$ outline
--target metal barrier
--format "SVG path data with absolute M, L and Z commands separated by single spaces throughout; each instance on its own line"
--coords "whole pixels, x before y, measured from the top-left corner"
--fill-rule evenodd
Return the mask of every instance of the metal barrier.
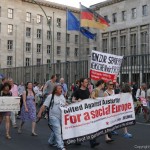
M 65 81 L 68 85 L 69 86 L 81 77 L 88 77 L 90 64 L 87 59 L 83 61 L 70 62 L 53 64 L 51 66 L 47 65 L 31 66 L 26 67 L 8 68 L 0 69 L 0 73 L 4 74 L 7 77 L 12 77 L 16 83 L 20 83 L 22 80 L 25 84 L 28 81 L 32 81 L 32 82 L 36 81 L 40 83 L 44 83 L 48 80 L 49 80 L 52 74 L 56 74 L 59 80 L 61 77 L 65 77 Z M 120 83 L 123 82 L 136 82 L 138 85 L 143 82 L 148 83 L 150 83 L 150 54 L 145 55 L 141 54 L 143 55 L 125 56 L 121 67 L 119 76 L 118 80 Z

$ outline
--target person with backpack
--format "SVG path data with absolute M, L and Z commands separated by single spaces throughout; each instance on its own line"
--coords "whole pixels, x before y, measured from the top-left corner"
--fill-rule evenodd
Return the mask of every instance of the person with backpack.
M 50 137 L 48 141 L 49 145 L 53 146 L 56 145 L 59 150 L 66 150 L 66 148 L 65 148 L 62 136 L 61 127 L 61 113 L 60 106 L 62 105 L 66 105 L 66 100 L 62 94 L 62 86 L 60 85 L 56 85 L 53 90 L 52 92 L 53 93 L 48 96 L 40 109 L 39 113 L 38 114 L 38 118 L 41 118 L 43 112 L 44 112 L 47 106 L 49 109 L 49 116 L 48 120 L 49 126 L 51 130 Z
M 33 90 L 33 86 L 32 82 L 27 82 L 27 86 L 26 91 L 23 92 L 23 105 L 21 109 L 21 121 L 20 125 L 18 129 L 18 133 L 22 133 L 22 129 L 25 122 L 31 120 L 32 122 L 32 134 L 30 135 L 35 136 L 37 136 L 36 132 L 35 134 L 36 118 L 36 111 L 35 98 L 35 94 Z

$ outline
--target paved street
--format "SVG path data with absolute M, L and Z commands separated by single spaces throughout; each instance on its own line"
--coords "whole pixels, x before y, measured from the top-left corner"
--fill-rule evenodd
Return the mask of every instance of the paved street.
M 31 130 L 31 124 L 27 123 L 24 127 L 23 133 L 22 134 L 18 134 L 16 129 L 11 129 L 11 133 L 12 139 L 9 141 L 5 139 L 4 125 L 4 121 L 0 129 L 0 150 L 48 150 L 53 150 L 57 149 L 49 146 L 48 147 L 47 141 L 49 134 L 49 129 L 47 125 L 47 121 L 45 120 L 41 120 L 37 125 L 37 129 L 38 137 L 33 137 L 32 138 L 30 128 Z M 135 136 L 131 139 L 126 139 L 122 136 L 123 130 L 121 129 L 118 131 L 119 135 L 112 137 L 115 139 L 114 143 L 108 144 L 106 144 L 104 140 L 104 136 L 99 137 L 97 141 L 100 141 L 100 145 L 96 148 L 94 149 L 101 150 L 110 150 L 108 149 L 115 150 L 137 150 L 141 148 L 137 147 L 138 146 L 149 146 L 147 149 L 150 149 L 150 128 L 150 124 L 146 123 L 142 123 L 143 121 L 141 117 L 142 116 L 140 116 L 137 121 L 141 121 L 139 122 L 141 123 L 137 122 L 135 126 L 133 126 L 129 127 L 129 131 Z M 67 147 L 68 150 L 77 150 L 75 149 L 82 150 L 90 150 L 89 142 L 84 142 L 81 146 L 73 145 Z

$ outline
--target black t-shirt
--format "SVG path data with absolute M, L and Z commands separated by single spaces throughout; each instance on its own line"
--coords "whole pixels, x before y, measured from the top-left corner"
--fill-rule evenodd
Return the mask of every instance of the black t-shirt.
M 85 90 L 83 90 L 79 88 L 74 94 L 74 96 L 76 99 L 76 100 L 80 99 L 85 100 L 83 99 L 88 99 L 90 97 L 90 93 L 88 88 Z

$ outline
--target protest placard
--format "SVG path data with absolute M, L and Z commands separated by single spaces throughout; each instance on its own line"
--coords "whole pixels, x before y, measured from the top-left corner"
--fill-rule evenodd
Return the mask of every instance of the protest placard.
M 94 80 L 98 80 L 102 79 L 107 82 L 107 81 L 112 80 L 114 82 L 116 82 L 117 77 L 120 70 L 121 65 L 123 58 L 123 56 L 119 56 L 106 53 L 98 52 L 100 51 L 95 51 L 93 50 L 91 54 L 90 74 L 90 78 Z
M 20 97 L 13 97 L 7 96 L 9 97 L 6 96 L 2 97 L 4 96 L 0 96 L 0 112 L 16 111 L 20 111 Z

